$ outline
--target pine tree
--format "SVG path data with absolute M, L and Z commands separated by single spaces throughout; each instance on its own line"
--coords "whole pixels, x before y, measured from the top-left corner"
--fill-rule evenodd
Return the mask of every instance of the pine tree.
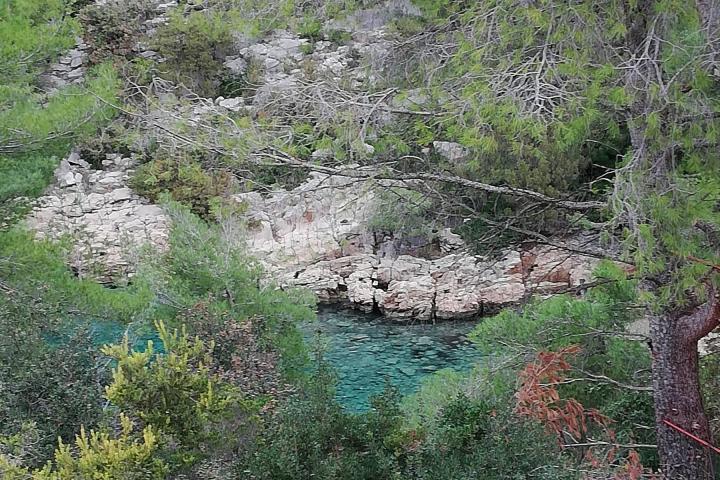
M 720 111 L 720 70 L 718 62 L 720 3 L 714 0 L 683 2 L 672 0 L 606 0 L 594 2 L 517 1 L 482 1 L 460 16 L 459 48 L 447 71 L 458 97 L 461 114 L 452 120 L 475 129 L 465 136 L 493 138 L 493 145 L 505 145 L 510 164 L 521 173 L 548 175 L 571 173 L 588 154 L 587 143 L 617 143 L 624 131 L 629 139 L 616 164 L 603 228 L 606 234 L 622 238 L 629 261 L 634 264 L 651 323 L 655 404 L 659 451 L 664 473 L 669 478 L 713 479 L 711 455 L 697 443 L 668 427 L 666 419 L 707 441 L 711 440 L 698 382 L 698 341 L 720 324 L 720 160 L 717 155 Z M 559 184 L 551 179 L 540 178 L 540 185 Z

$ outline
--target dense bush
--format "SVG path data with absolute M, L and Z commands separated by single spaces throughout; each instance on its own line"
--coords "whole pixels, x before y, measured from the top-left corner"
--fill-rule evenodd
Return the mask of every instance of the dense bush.
M 103 418 L 102 385 L 106 377 L 99 353 L 93 348 L 87 331 L 79 330 L 75 333 L 67 333 L 68 325 L 63 319 L 62 309 L 43 304 L 38 298 L 14 292 L 12 298 L 8 295 L 0 296 L 0 327 L 3 333 L 0 344 L 0 435 L 12 435 L 22 430 L 24 424 L 32 421 L 35 439 L 30 444 L 32 450 L 23 455 L 24 464 L 38 466 L 50 458 L 59 437 L 70 442 L 83 424 L 93 429 Z M 54 339 L 54 345 L 48 342 L 48 337 Z
M 163 434 L 163 443 L 172 445 L 172 459 L 180 465 L 190 465 L 198 461 L 204 452 L 231 449 L 233 444 L 242 434 L 251 406 L 241 398 L 241 392 L 211 374 L 211 349 L 198 338 L 192 338 L 184 331 L 169 331 L 161 322 L 157 327 L 163 351 L 156 354 L 151 341 L 144 351 L 132 351 L 129 346 L 127 336 L 122 343 L 104 347 L 103 352 L 118 363 L 113 370 L 113 379 L 106 391 L 107 399 L 125 414 L 140 420 Z
M 577 380 L 559 387 L 562 396 L 576 399 L 587 408 L 594 408 L 614 420 L 613 429 L 617 438 L 627 443 L 653 444 L 655 440 L 653 428 L 654 416 L 651 392 L 649 392 L 651 360 L 648 348 L 642 337 L 627 334 L 627 326 L 639 318 L 635 307 L 634 282 L 625 280 L 623 272 L 613 265 L 608 264 L 600 267 L 597 274 L 609 281 L 606 285 L 589 290 L 585 298 L 560 295 L 526 307 L 521 314 L 509 310 L 480 324 L 472 335 L 481 350 L 501 357 L 511 355 L 525 355 L 539 351 L 554 351 L 573 345 L 579 346 L 580 350 L 573 362 L 577 367 Z M 641 451 L 644 466 L 656 466 L 657 459 L 652 448 Z
M 562 471 L 565 464 L 553 438 L 545 434 L 540 427 L 516 418 L 512 412 L 512 390 L 506 387 L 503 397 L 470 398 L 461 394 L 454 396 L 446 392 L 441 393 L 442 401 L 436 412 L 419 423 L 409 422 L 400 405 L 400 397 L 390 385 L 383 394 L 372 399 L 370 411 L 360 414 L 345 413 L 334 397 L 332 372 L 321 362 L 304 390 L 287 401 L 265 425 L 255 447 L 238 467 L 239 478 L 271 480 L 304 478 L 335 479 L 412 479 L 421 480 L 519 479 L 531 474 L 540 479 L 575 478 L 573 473 Z M 422 391 L 412 402 L 423 402 L 428 393 Z
M 76 20 L 67 15 L 66 2 L 55 0 L 40 2 L 29 0 L 11 0 L 0 5 L 0 71 L 4 72 L 0 86 L 0 220 L 0 224 L 15 218 L 24 204 L 12 201 L 16 197 L 38 195 L 46 186 L 59 157 L 65 155 L 74 139 L 86 137 L 116 113 L 107 105 L 115 102 L 118 86 L 117 76 L 109 66 L 104 65 L 90 72 L 86 91 L 76 86 L 65 88 L 62 95 L 54 95 L 47 98 L 39 91 L 37 81 L 39 72 L 63 51 L 73 46 L 80 27 Z
M 175 157 L 162 154 L 153 160 L 139 167 L 131 181 L 131 185 L 137 192 L 153 201 L 158 202 L 163 194 L 169 194 L 173 200 L 190 207 L 193 212 L 204 217 L 208 217 L 214 203 L 219 201 L 233 192 L 234 183 L 231 175 L 222 171 L 213 172 L 203 169 L 202 164 L 187 154 L 180 154 Z
M 80 10 L 78 17 L 84 28 L 84 39 L 91 46 L 92 58 L 97 61 L 113 57 L 129 58 L 142 33 L 141 29 L 144 21 L 152 17 L 154 10 L 152 4 L 142 0 L 113 0 L 100 4 L 91 3 Z
M 172 13 L 169 23 L 160 28 L 154 38 L 154 46 L 167 61 L 164 65 L 169 69 L 168 74 L 201 95 L 212 96 L 220 84 L 221 79 L 220 74 L 223 68 L 222 63 L 226 55 L 232 53 L 233 40 L 231 26 L 234 13 L 226 13 L 219 10 L 193 12 L 187 16 L 178 11 Z
M 32 85 L 40 68 L 55 57 L 62 51 L 72 46 L 79 27 L 75 20 L 66 15 L 66 2 L 62 0 L 50 0 L 43 2 L 32 0 L 9 0 L 0 5 L 0 71 L 4 72 L 0 86 L 0 104 L 8 99 L 19 100 L 32 93 Z
M 239 477 L 247 479 L 292 480 L 299 478 L 321 478 L 327 480 L 391 479 L 400 477 L 391 439 L 397 432 L 402 419 L 396 406 L 397 396 L 391 388 L 383 396 L 373 400 L 373 409 L 369 414 L 358 416 L 345 413 L 334 397 L 334 377 L 332 371 L 321 360 L 317 370 L 301 393 L 289 400 L 265 425 L 259 440 L 238 470 L 243 472 Z
M 0 328 L 3 332 L 0 342 L 0 435 L 12 435 L 21 430 L 24 423 L 33 422 L 36 439 L 32 442 L 32 451 L 24 457 L 26 465 L 38 465 L 47 460 L 55 447 L 58 437 L 70 443 L 82 424 L 91 429 L 103 422 L 103 386 L 109 377 L 104 360 L 95 346 L 89 323 L 93 321 L 118 320 L 128 321 L 148 307 L 150 296 L 140 283 L 128 289 L 109 290 L 93 282 L 77 279 L 64 263 L 62 246 L 34 241 L 31 235 L 16 230 L 0 233 Z
M 0 472 L 5 480 L 44 480 L 97 479 L 160 480 L 167 478 L 168 468 L 157 455 L 159 445 L 156 433 L 149 426 L 137 435 L 133 430 L 133 426 L 128 418 L 120 416 L 121 432 L 116 436 L 104 431 L 91 431 L 88 435 L 83 428 L 72 445 L 61 442 L 56 450 L 53 462 L 49 462 L 44 468 L 31 471 L 14 463 L 10 457 L 0 455 Z

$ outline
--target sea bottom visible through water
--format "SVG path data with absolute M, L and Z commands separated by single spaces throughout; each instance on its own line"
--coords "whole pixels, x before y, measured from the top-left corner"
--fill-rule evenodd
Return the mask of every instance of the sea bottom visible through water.
M 425 377 L 441 369 L 451 368 L 458 371 L 470 370 L 481 357 L 481 353 L 465 336 L 473 330 L 476 323 L 467 321 L 453 321 L 431 324 L 394 322 L 375 314 L 367 314 L 351 310 L 325 307 L 319 310 L 316 321 L 301 326 L 309 350 L 313 350 L 317 340 L 323 345 L 324 357 L 338 375 L 337 399 L 347 411 L 360 412 L 367 410 L 372 396 L 382 393 L 388 380 L 403 394 L 416 392 Z M 127 328 L 131 348 L 145 350 L 148 340 L 153 340 L 155 352 L 163 352 L 163 346 L 154 329 L 147 325 L 130 327 L 116 322 L 91 322 L 91 332 L 94 342 L 99 345 L 121 341 Z
M 338 401 L 349 411 L 358 412 L 368 409 L 370 397 L 382 393 L 388 380 L 404 395 L 417 391 L 426 376 L 441 369 L 450 368 L 459 371 L 471 369 L 482 355 L 466 336 L 475 326 L 476 322 L 454 321 L 431 324 L 393 322 L 378 315 L 360 313 L 356 311 L 320 308 L 317 321 L 303 326 L 306 340 L 310 348 L 318 339 L 324 347 L 324 357 L 334 369 L 338 377 L 337 394 Z

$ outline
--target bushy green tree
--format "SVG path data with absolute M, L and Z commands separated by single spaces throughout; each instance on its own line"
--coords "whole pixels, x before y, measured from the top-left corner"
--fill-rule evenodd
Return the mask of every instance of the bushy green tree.
M 594 156 L 606 157 L 613 148 L 615 161 L 608 165 L 614 175 L 607 188 L 596 191 L 612 201 L 604 234 L 621 236 L 637 275 L 645 280 L 638 288 L 651 322 L 653 356 L 653 391 L 660 458 L 666 474 L 680 478 L 713 478 L 710 455 L 686 437 L 681 437 L 664 422 L 669 418 L 709 440 L 710 432 L 702 404 L 698 376 L 697 343 L 720 323 L 720 300 L 718 282 L 720 215 L 716 200 L 720 197 L 718 158 L 718 75 L 720 8 L 716 2 L 642 1 L 635 2 L 605 1 L 568 4 L 546 0 L 536 2 L 492 1 L 475 2 L 445 25 L 436 38 L 443 40 L 452 31 L 456 53 L 450 61 L 429 66 L 446 70 L 447 76 L 432 92 L 439 98 L 447 91 L 458 92 L 443 105 L 444 114 L 435 123 L 445 133 L 472 150 L 470 158 L 451 169 L 463 177 L 455 185 L 468 186 L 467 179 L 490 179 L 491 183 L 528 187 L 562 197 L 568 188 L 576 191 Z M 500 211 L 493 211 L 495 226 L 498 215 L 517 225 L 546 209 L 525 200 L 523 192 L 507 191 Z M 488 200 L 494 205 L 495 195 L 479 195 L 468 215 L 486 221 Z M 525 235 L 536 236 L 536 230 L 520 229 Z M 551 200 L 539 204 L 559 205 Z
M 243 423 L 238 421 L 238 416 L 248 416 L 251 406 L 242 400 L 241 393 L 231 386 L 219 381 L 210 371 L 210 348 L 197 338 L 193 339 L 184 331 L 170 331 L 160 322 L 156 327 L 163 347 L 163 353 L 157 353 L 151 340 L 144 351 L 131 350 L 126 336 L 121 344 L 107 346 L 101 351 L 117 362 L 113 370 L 113 379 L 106 389 L 106 397 L 124 413 L 140 419 L 144 424 L 149 425 L 170 438 L 177 446 L 177 456 L 182 464 L 193 464 L 202 451 L 232 444 L 232 439 L 238 437 Z
M 73 46 L 79 26 L 75 20 L 66 15 L 66 2 L 62 0 L 49 0 L 45 2 L 39 2 L 32 0 L 6 0 L 0 7 L 0 71 L 4 72 L 0 86 L 0 101 L 5 102 L 9 101 L 24 100 L 26 96 L 32 93 L 32 86 L 34 79 L 42 65 L 56 57 L 60 52 Z
M 231 194 L 234 189 L 232 178 L 228 172 L 209 172 L 203 169 L 202 163 L 193 159 L 189 154 L 185 155 L 181 154 L 161 156 L 141 166 L 134 175 L 131 185 L 138 193 L 154 201 L 158 201 L 162 194 L 169 194 L 174 201 L 190 206 L 194 213 L 207 218 L 214 203 Z
M 133 432 L 132 422 L 126 416 L 120 416 L 121 431 L 115 436 L 103 431 L 91 431 L 88 435 L 83 427 L 72 446 L 65 444 L 61 441 L 55 453 L 54 461 L 50 462 L 43 468 L 32 471 L 26 468 L 13 464 L 9 458 L 0 455 L 0 473 L 4 479 L 13 480 L 158 480 L 165 479 L 169 469 L 157 455 L 160 444 L 157 434 L 151 427 L 147 427 L 138 435 Z
M 233 40 L 231 27 L 234 19 L 240 18 L 238 11 L 226 11 L 215 9 L 209 9 L 201 12 L 193 12 L 186 16 L 179 11 L 172 12 L 169 23 L 160 28 L 154 39 L 155 47 L 161 55 L 167 59 L 165 65 L 169 70 L 169 75 L 174 79 L 184 83 L 195 92 L 208 96 L 212 95 L 219 84 L 219 75 L 223 67 L 222 61 L 231 51 Z

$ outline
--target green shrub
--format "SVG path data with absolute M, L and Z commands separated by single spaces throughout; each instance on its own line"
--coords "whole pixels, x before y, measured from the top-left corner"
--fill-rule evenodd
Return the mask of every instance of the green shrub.
M 232 26 L 236 12 L 225 13 L 214 10 L 205 10 L 185 16 L 180 11 L 174 11 L 171 15 L 169 23 L 159 28 L 153 40 L 154 46 L 167 61 L 164 65 L 171 70 L 167 73 L 174 79 L 184 83 L 199 94 L 213 97 L 221 80 L 220 76 L 225 56 L 230 53 L 233 45 Z
M 64 250 L 62 245 L 34 241 L 32 235 L 18 230 L 0 232 L 0 329 L 3 333 L 0 341 L 0 436 L 15 434 L 25 422 L 33 421 L 36 433 L 31 452 L 24 460 L 26 466 L 38 466 L 49 458 L 59 437 L 66 441 L 71 441 L 81 424 L 93 429 L 104 421 L 102 387 L 107 379 L 101 356 L 94 345 L 95 339 L 89 324 L 106 320 L 129 321 L 149 306 L 150 296 L 140 282 L 126 289 L 107 289 L 96 283 L 76 278 L 64 262 Z
M 32 471 L 14 464 L 8 457 L 0 455 L 0 472 L 5 480 L 67 480 L 72 479 L 83 480 L 97 479 L 164 480 L 168 472 L 167 466 L 157 456 L 159 445 L 157 434 L 151 427 L 146 427 L 139 435 L 133 434 L 133 425 L 127 417 L 120 416 L 121 432 L 116 436 L 104 431 L 91 431 L 89 436 L 83 428 L 72 446 L 61 441 L 55 453 L 54 462 L 49 462 L 44 468 Z
M 425 17 L 433 21 L 440 21 L 445 20 L 451 15 L 466 11 L 473 2 L 465 0 L 412 0 L 413 4 L 417 5 L 422 11 Z
M 114 110 L 107 105 L 115 102 L 119 85 L 117 76 L 110 66 L 104 65 L 90 72 L 87 90 L 74 86 L 62 90 L 62 94 L 45 97 L 37 88 L 37 75 L 63 51 L 74 45 L 79 26 L 76 20 L 67 15 L 66 2 L 55 0 L 40 2 L 29 0 L 9 0 L 0 5 L 0 71 L 4 72 L 0 86 L 0 222 L 14 222 L 24 210 L 22 203 L 15 202 L 14 198 L 22 196 L 33 197 L 41 193 L 49 182 L 58 158 L 64 156 L 75 139 L 85 138 L 115 114 Z
M 389 440 L 396 438 L 402 419 L 397 408 L 397 396 L 394 390 L 388 389 L 383 396 L 374 399 L 372 411 L 364 415 L 346 414 L 334 398 L 335 375 L 320 358 L 316 370 L 303 390 L 284 404 L 266 424 L 261 437 L 254 450 L 248 453 L 239 469 L 245 473 L 244 478 L 275 480 L 292 480 L 300 478 L 320 478 L 326 480 L 343 480 L 400 479 L 394 452 L 395 442 Z
M 119 85 L 117 75 L 109 65 L 102 65 L 90 72 L 90 78 L 86 85 L 87 90 L 75 86 L 64 89 L 62 94 L 54 95 L 41 104 L 42 97 L 29 93 L 17 98 L 12 95 L 3 98 L 3 86 L 0 84 L 0 225 L 23 212 L 23 205 L 12 201 L 18 197 L 34 197 L 42 193 L 52 179 L 53 172 L 59 160 L 67 154 L 73 141 L 86 139 L 115 115 L 115 110 L 108 105 L 115 102 Z M 25 89 L 27 85 L 15 84 L 12 88 Z
M 352 34 L 348 31 L 336 29 L 330 29 L 327 34 L 327 40 L 334 43 L 342 45 L 348 43 L 352 38 Z
M 634 307 L 635 297 L 634 281 L 624 280 L 624 273 L 616 266 L 608 263 L 600 266 L 596 274 L 610 281 L 606 286 L 592 288 L 583 298 L 561 295 L 530 304 L 520 313 L 507 310 L 481 323 L 471 336 L 483 351 L 501 358 L 541 351 L 553 351 L 572 345 L 578 345 L 581 351 L 573 361 L 590 377 L 612 380 L 605 382 L 574 381 L 559 387 L 562 398 L 574 398 L 587 408 L 594 408 L 614 420 L 612 427 L 617 437 L 628 443 L 654 444 L 655 430 L 637 427 L 653 425 L 654 415 L 651 392 L 621 388 L 612 382 L 640 387 L 649 387 L 651 360 L 647 345 L 638 339 L 626 336 L 627 326 L 638 318 L 638 313 Z M 656 451 L 645 449 L 640 452 L 645 466 L 657 466 Z
M 210 371 L 212 346 L 207 346 L 198 338 L 192 338 L 184 331 L 170 331 L 160 322 L 156 326 L 163 348 L 163 353 L 155 353 L 153 342 L 149 341 L 144 351 L 131 351 L 127 336 L 121 344 L 106 346 L 101 350 L 118 364 L 113 370 L 113 381 L 106 389 L 107 398 L 125 414 L 138 418 L 158 431 L 170 437 L 175 449 L 180 451 L 174 454 L 181 464 L 193 464 L 209 448 L 227 447 L 246 424 L 237 420 L 237 416 L 247 416 L 251 406 L 242 400 L 241 393 L 212 375 Z
M 148 308 L 151 298 L 148 287 L 139 278 L 130 286 L 125 288 L 109 289 L 93 281 L 77 278 L 66 264 L 67 252 L 64 244 L 45 241 L 35 241 L 32 234 L 16 229 L 8 231 L 0 233 L 0 278 L 3 284 L 14 291 L 18 295 L 27 295 L 48 306 L 53 312 L 62 307 L 70 311 L 78 311 L 89 317 L 127 322 Z
M 314 41 L 320 40 L 322 37 L 322 29 L 323 25 L 320 19 L 314 16 L 309 15 L 305 15 L 302 19 L 298 27 L 298 34 L 302 37 Z
M 133 48 L 141 36 L 141 28 L 145 20 L 151 18 L 155 13 L 151 4 L 143 0 L 112 0 L 101 5 L 92 3 L 81 9 L 78 16 L 84 28 L 84 39 L 91 47 L 93 61 L 102 61 L 111 57 L 119 57 L 128 59 L 133 53 Z
M 153 201 L 158 202 L 163 194 L 169 194 L 172 199 L 190 207 L 193 212 L 204 217 L 208 217 L 212 204 L 232 192 L 233 186 L 232 176 L 222 171 L 216 172 L 208 172 L 204 170 L 200 162 L 195 160 L 190 154 L 181 154 L 176 158 L 165 156 L 160 156 L 150 162 L 139 167 L 131 180 L 131 185 L 137 192 Z

